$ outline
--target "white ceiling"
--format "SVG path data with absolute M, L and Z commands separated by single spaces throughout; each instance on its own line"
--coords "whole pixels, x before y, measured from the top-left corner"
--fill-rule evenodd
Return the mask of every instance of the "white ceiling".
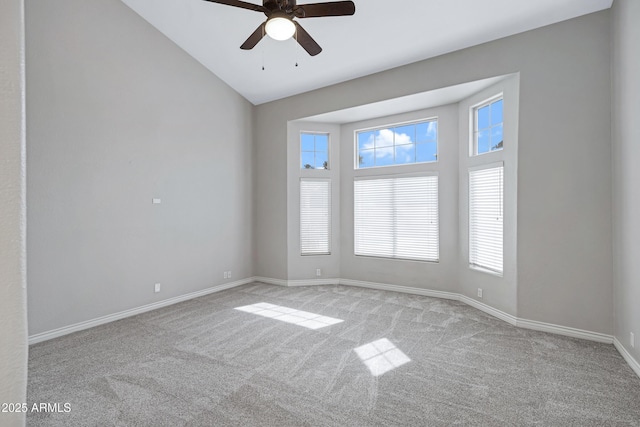
M 455 103 L 497 83 L 510 75 L 505 75 L 461 84 L 386 100 L 308 117 L 299 120 L 302 121 L 338 124 L 351 123 L 379 117 L 388 116 Z
M 324 49 L 318 56 L 311 57 L 293 40 L 278 42 L 266 37 L 252 50 L 245 51 L 238 48 L 266 18 L 262 13 L 199 0 L 121 0 L 247 99 L 256 105 L 414 62 L 611 7 L 612 0 L 355 0 L 356 12 L 354 16 L 299 19 L 300 23 Z M 300 0 L 300 4 L 323 1 L 319 0 Z M 261 0 L 246 0 L 259 5 Z

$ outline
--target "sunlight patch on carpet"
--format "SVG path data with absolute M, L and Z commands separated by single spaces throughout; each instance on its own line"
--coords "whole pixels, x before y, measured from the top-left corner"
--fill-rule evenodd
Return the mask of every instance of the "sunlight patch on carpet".
M 368 368 L 373 376 L 379 376 L 411 361 L 412 360 L 386 338 L 383 338 L 378 340 L 361 346 L 354 349 L 356 353 Z
M 343 320 L 322 315 L 267 303 L 264 302 L 235 308 L 237 310 L 262 316 L 305 327 L 313 330 L 343 322 Z

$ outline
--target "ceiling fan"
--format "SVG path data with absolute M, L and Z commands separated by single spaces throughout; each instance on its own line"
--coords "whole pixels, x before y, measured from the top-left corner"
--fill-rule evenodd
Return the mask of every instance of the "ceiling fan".
M 204 0 L 211 2 L 247 9 L 264 13 L 268 19 L 256 29 L 239 48 L 246 50 L 252 49 L 266 34 L 277 40 L 286 40 L 292 37 L 313 57 L 323 50 L 318 44 L 293 18 L 304 18 L 353 15 L 355 11 L 355 4 L 351 1 L 340 1 L 297 5 L 295 0 L 263 0 L 263 4 L 259 5 L 239 0 Z

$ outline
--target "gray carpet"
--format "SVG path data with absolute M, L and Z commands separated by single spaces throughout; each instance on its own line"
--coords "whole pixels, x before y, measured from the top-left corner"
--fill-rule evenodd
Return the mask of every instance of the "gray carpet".
M 256 283 L 232 289 L 31 346 L 29 360 L 28 402 L 71 403 L 71 412 L 29 412 L 27 419 L 28 426 L 445 426 L 457 425 L 502 426 L 640 426 L 640 380 L 612 346 L 516 328 L 462 303 L 398 293 L 339 286 L 285 288 Z M 327 317 L 344 321 L 316 329 L 322 322 L 334 323 Z M 280 306 L 302 311 L 284 314 Z M 258 303 L 268 303 L 273 306 L 251 306 Z M 234 309 L 249 306 L 249 312 Z

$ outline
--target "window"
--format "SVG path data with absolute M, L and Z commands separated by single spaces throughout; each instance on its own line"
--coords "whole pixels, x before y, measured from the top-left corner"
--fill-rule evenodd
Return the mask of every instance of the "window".
M 437 175 L 422 176 L 362 179 L 354 181 L 354 251 L 356 255 L 438 262 L 439 256 L 438 179 Z
M 503 182 L 504 168 L 501 163 L 499 167 L 491 166 L 481 169 L 473 169 L 469 171 L 469 260 L 470 266 L 502 275 L 503 271 Z
M 438 125 L 437 118 L 425 121 L 391 127 L 356 132 L 357 156 L 356 168 L 360 169 L 372 167 L 418 163 L 431 162 L 437 161 L 437 141 Z
M 301 169 L 329 169 L 329 135 L 324 133 L 309 133 L 303 132 L 300 137 L 301 157 Z
M 486 101 L 473 109 L 474 119 L 473 146 L 472 155 L 477 155 L 503 149 L 503 99 L 501 98 Z
M 300 221 L 301 255 L 323 255 L 330 254 L 331 250 L 331 183 L 330 179 L 308 179 L 304 178 L 300 180 Z

